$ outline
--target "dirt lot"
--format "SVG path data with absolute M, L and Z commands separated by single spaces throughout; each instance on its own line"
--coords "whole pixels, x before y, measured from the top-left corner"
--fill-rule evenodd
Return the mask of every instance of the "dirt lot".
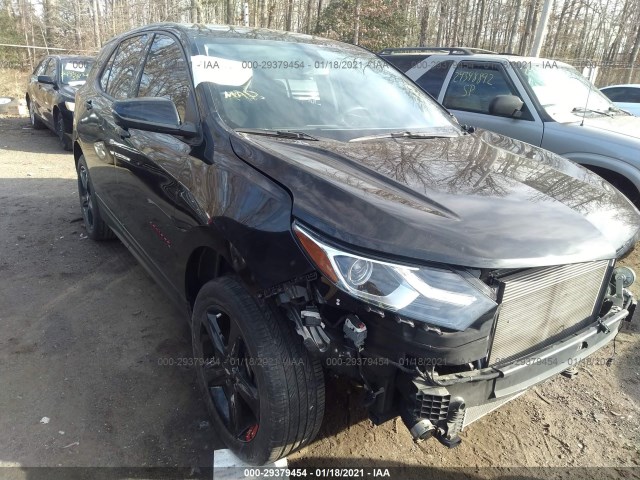
M 220 447 L 214 432 L 202 423 L 207 417 L 197 392 L 194 373 L 187 368 L 159 365 L 165 359 L 191 356 L 188 325 L 120 242 L 97 244 L 86 238 L 80 218 L 72 156 L 61 151 L 52 133 L 30 129 L 27 118 L 0 118 L 0 369 L 0 466 L 172 466 L 185 467 L 210 466 L 213 450 Z M 497 475 L 490 467 L 503 467 L 499 475 L 524 475 L 528 478 L 552 478 L 570 475 L 565 467 L 614 467 L 599 471 L 598 475 L 640 478 L 640 325 L 631 325 L 618 335 L 614 363 L 605 365 L 613 350 L 608 347 L 588 363 L 573 380 L 558 376 L 466 429 L 461 446 L 450 451 L 433 440 L 416 445 L 399 419 L 374 428 L 359 405 L 360 392 L 346 383 L 328 379 L 327 414 L 318 441 L 288 459 L 293 467 L 374 465 L 384 467 L 428 466 L 441 477 L 452 473 L 451 467 L 467 467 L 469 476 L 481 478 Z M 25 471 L 17 468 L 0 470 L 0 478 L 31 478 Z M 640 268 L 640 248 L 626 258 L 623 263 Z M 540 466 L 564 468 L 543 471 Z

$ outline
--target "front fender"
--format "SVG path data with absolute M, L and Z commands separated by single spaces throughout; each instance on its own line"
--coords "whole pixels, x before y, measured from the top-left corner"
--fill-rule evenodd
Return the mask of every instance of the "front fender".
M 611 171 L 626 178 L 634 184 L 636 188 L 640 191 L 640 170 L 625 161 L 603 155 L 585 152 L 572 152 L 562 154 L 562 156 L 576 163 L 586 166 L 592 166 Z

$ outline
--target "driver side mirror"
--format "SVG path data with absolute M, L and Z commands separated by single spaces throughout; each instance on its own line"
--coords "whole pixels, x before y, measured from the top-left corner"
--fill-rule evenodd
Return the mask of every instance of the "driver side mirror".
M 117 125 L 126 130 L 132 128 L 147 131 L 181 136 L 189 138 L 196 136 L 197 132 L 195 125 L 188 123 L 181 124 L 179 116 L 175 105 L 171 100 L 166 98 L 145 97 L 115 101 L 112 105 L 114 120 Z
M 37 78 L 37 82 L 39 83 L 46 84 L 55 85 L 55 81 L 51 76 L 45 75 L 39 75 Z
M 492 115 L 502 116 L 515 118 L 519 118 L 522 114 L 522 108 L 524 105 L 523 101 L 518 97 L 513 95 L 499 95 L 492 99 L 489 106 L 489 113 Z

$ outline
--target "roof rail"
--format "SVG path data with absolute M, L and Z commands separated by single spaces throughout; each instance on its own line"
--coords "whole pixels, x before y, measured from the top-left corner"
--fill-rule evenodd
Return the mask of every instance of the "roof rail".
M 478 48 L 468 47 L 403 47 L 401 48 L 386 48 L 379 52 L 380 55 L 398 53 L 445 53 L 451 55 L 468 55 L 485 53 L 494 54 L 497 52 Z

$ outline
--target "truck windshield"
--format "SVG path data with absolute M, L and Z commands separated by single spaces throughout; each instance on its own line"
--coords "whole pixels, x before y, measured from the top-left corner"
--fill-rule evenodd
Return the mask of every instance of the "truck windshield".
M 374 55 L 355 47 L 332 44 L 324 45 L 262 40 L 216 39 L 216 43 L 200 44 L 200 54 L 191 58 L 195 84 L 204 83 L 214 98 L 214 103 L 224 121 L 234 129 L 257 129 L 304 132 L 314 135 L 346 140 L 388 132 L 428 133 L 432 136 L 457 136 L 462 132 L 448 114 L 415 85 L 383 60 Z
M 576 121 L 576 117 L 613 115 L 619 111 L 590 81 L 574 68 L 567 65 L 547 62 L 540 64 L 534 64 L 527 68 L 519 69 L 523 78 L 529 85 L 544 109 L 557 121 Z

